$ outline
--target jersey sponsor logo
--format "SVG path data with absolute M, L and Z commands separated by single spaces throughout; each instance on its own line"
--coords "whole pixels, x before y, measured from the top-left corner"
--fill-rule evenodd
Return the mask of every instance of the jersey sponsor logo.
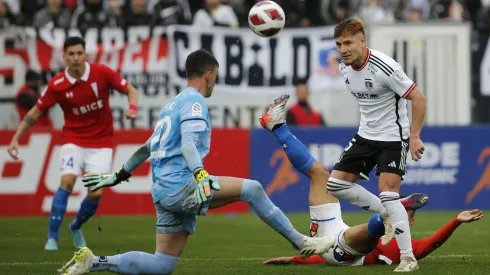
M 338 245 L 334 248 L 334 250 L 333 254 L 335 259 L 340 262 L 352 261 L 354 260 L 354 256 L 353 256 Z
M 471 191 L 467 194 L 465 203 L 466 202 L 467 204 L 471 203 L 475 196 L 480 193 L 483 189 L 490 189 L 490 161 L 489 161 L 486 166 L 480 178 Z M 490 153 L 490 147 L 485 147 L 481 152 L 478 158 L 478 163 L 483 166 L 485 159 L 489 159 Z
M 380 96 L 377 94 L 361 93 L 357 93 L 351 92 L 351 93 L 355 98 L 360 99 L 376 99 Z
M 373 83 L 372 79 L 368 78 L 366 78 L 365 81 L 365 86 L 370 92 L 373 88 Z
M 268 196 L 278 191 L 284 191 L 288 186 L 297 184 L 300 178 L 298 174 L 295 169 L 289 161 L 287 155 L 282 149 L 277 149 L 273 154 L 269 161 L 269 165 L 272 167 L 278 167 L 277 171 L 273 179 L 266 189 L 266 192 Z
M 191 108 L 192 112 L 192 116 L 202 116 L 202 108 L 200 104 L 198 103 L 194 103 Z
M 81 115 L 94 111 L 101 109 L 104 107 L 103 102 L 102 100 L 98 100 L 89 104 L 84 105 L 84 106 L 72 108 L 73 114 L 77 115 Z

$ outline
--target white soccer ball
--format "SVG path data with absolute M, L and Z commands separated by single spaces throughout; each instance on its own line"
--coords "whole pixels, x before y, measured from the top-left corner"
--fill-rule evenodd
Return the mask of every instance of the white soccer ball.
M 286 22 L 285 14 L 282 8 L 276 3 L 272 1 L 262 1 L 255 4 L 249 11 L 248 20 L 250 28 L 258 35 L 262 37 L 271 37 L 275 35 L 281 31 L 284 27 Z

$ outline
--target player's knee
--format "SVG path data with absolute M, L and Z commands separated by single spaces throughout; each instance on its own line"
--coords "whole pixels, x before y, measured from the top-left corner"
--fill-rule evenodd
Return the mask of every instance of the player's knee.
M 60 188 L 61 188 L 67 191 L 72 192 L 74 186 L 76 181 L 77 176 L 76 175 L 68 174 L 67 175 L 63 175 L 61 178 Z
M 242 189 L 241 200 L 250 202 L 252 200 L 257 197 L 262 196 L 266 193 L 265 192 L 260 182 L 259 182 L 255 180 L 245 179 L 247 180 L 244 180 Z
M 332 195 L 338 197 L 338 196 L 343 194 L 349 189 L 352 187 L 353 183 L 346 181 L 330 177 L 327 184 L 327 191 Z
M 312 168 L 308 171 L 307 176 L 311 179 L 319 179 L 317 180 L 324 179 L 326 182 L 330 176 L 330 174 L 327 168 L 320 163 L 316 161 L 313 165 Z
M 163 253 L 163 252 L 156 251 L 155 255 L 156 257 L 157 264 L 159 267 L 159 273 L 157 274 L 171 274 L 175 268 L 179 260 L 179 257 Z
M 90 201 L 95 203 L 100 201 L 103 191 L 103 189 L 101 188 L 96 191 L 92 192 L 93 191 L 89 191 L 87 195 L 89 201 Z

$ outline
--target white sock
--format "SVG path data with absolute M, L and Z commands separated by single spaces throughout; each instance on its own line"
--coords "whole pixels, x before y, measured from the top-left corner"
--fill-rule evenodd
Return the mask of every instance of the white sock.
M 386 208 L 388 216 L 391 218 L 391 222 L 393 227 L 393 231 L 402 255 L 413 256 L 411 238 L 410 227 L 408 221 L 408 215 L 399 198 L 399 194 L 395 192 L 380 192 L 380 198 L 383 205 Z
M 337 179 L 330 177 L 328 181 L 327 188 L 328 193 L 340 199 L 343 199 L 348 201 L 352 204 L 381 215 L 385 217 L 387 213 L 385 208 L 378 197 L 367 190 L 358 184 L 345 181 Z
M 310 237 L 325 237 L 329 235 L 329 233 L 334 232 L 335 228 L 334 227 L 340 224 L 343 224 L 341 214 L 341 210 L 340 203 L 330 203 L 316 206 L 310 206 Z

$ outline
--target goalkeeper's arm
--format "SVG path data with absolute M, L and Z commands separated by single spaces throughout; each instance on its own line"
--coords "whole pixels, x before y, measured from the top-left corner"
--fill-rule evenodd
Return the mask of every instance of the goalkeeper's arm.
M 182 144 L 181 148 L 182 154 L 191 172 L 195 175 L 199 170 L 204 170 L 203 165 L 198 151 L 196 145 L 199 139 L 199 134 L 195 132 L 182 132 Z
M 129 179 L 131 176 L 131 172 L 133 171 L 149 158 L 150 154 L 150 144 L 148 140 L 144 145 L 139 148 L 123 165 L 121 169 L 117 172 L 116 171 L 116 176 L 119 181 L 123 181 Z

